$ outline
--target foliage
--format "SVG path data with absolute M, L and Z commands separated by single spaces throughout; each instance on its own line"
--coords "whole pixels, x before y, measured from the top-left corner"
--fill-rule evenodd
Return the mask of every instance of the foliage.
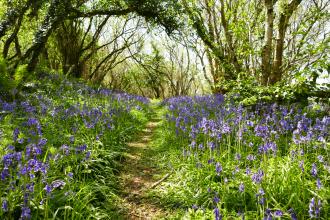
M 9 74 L 7 68 L 6 60 L 4 59 L 0 56 L 0 96 L 9 98 L 10 93 L 12 93 L 15 88 L 15 81 L 14 81 L 11 79 Z

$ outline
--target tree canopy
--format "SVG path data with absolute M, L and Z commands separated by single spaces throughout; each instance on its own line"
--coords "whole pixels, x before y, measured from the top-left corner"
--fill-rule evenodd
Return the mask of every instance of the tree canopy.
M 215 93 L 226 93 L 244 87 L 248 94 L 261 93 L 268 96 L 276 90 L 276 86 L 286 88 L 288 93 L 306 96 L 313 95 L 328 97 L 328 83 L 320 90 L 320 82 L 328 82 L 324 77 L 329 76 L 329 1 L 321 0 L 257 0 L 249 1 L 237 0 L 233 1 L 221 0 L 160 0 L 114 0 L 110 1 L 96 0 L 1 0 L 0 21 L 0 46 L 9 77 L 13 76 L 17 67 L 26 64 L 27 72 L 33 72 L 40 67 L 60 71 L 64 74 L 83 78 L 99 83 L 106 83 L 104 79 L 115 79 L 110 75 L 115 75 L 127 82 L 146 74 L 128 76 L 127 72 L 142 71 L 154 71 L 149 74 L 153 82 L 144 84 L 153 87 L 153 83 L 157 83 L 157 90 L 167 86 L 173 92 L 174 85 L 173 78 L 179 79 L 183 89 L 183 78 L 187 79 L 196 86 L 189 92 L 206 91 L 208 87 Z M 183 57 L 181 61 L 173 56 L 177 52 L 166 46 L 166 41 L 174 42 Z M 156 50 L 147 49 L 152 44 L 157 46 L 160 59 L 151 59 L 149 52 Z M 176 72 L 177 76 L 166 74 L 158 75 L 166 69 Z M 118 74 L 118 69 L 123 70 L 123 65 L 131 66 L 132 70 L 126 69 L 126 73 Z M 175 71 L 189 64 L 191 68 L 183 71 Z M 303 89 L 291 89 L 293 84 Z M 195 60 L 196 66 L 191 66 L 191 59 Z M 161 70 L 156 66 L 163 60 Z M 136 81 L 133 87 L 139 87 Z M 184 72 L 185 77 L 178 76 Z M 281 94 L 281 99 L 286 98 Z M 142 91 L 141 88 L 134 91 Z

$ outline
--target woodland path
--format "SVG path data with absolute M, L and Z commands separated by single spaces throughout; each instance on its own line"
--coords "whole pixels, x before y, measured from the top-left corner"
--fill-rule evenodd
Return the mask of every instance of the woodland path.
M 157 103 L 152 103 L 151 106 L 153 112 L 149 121 L 146 126 L 133 142 L 128 143 L 128 149 L 125 162 L 119 178 L 121 183 L 121 187 L 123 188 L 122 203 L 125 219 L 131 220 L 144 219 L 148 220 L 151 219 L 160 219 L 166 215 L 166 211 L 158 204 L 156 199 L 151 198 L 147 194 L 148 190 L 153 187 L 164 178 L 161 173 L 162 173 L 157 167 L 157 162 L 154 156 L 156 151 L 153 148 L 153 139 L 156 131 L 161 122 L 161 117 L 158 108 Z

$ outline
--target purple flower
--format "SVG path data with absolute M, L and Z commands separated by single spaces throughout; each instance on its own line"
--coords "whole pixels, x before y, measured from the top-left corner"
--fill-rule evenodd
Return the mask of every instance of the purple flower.
M 198 207 L 195 203 L 193 206 L 192 204 L 192 209 L 197 210 L 198 208 Z
M 236 155 L 235 153 L 235 160 L 238 160 L 238 162 L 241 158 L 241 154 L 237 153 Z
M 317 167 L 315 163 L 312 164 L 311 172 L 312 176 L 316 177 L 317 175 Z
M 215 208 L 214 211 L 215 220 L 222 220 L 222 217 L 218 208 Z
M 291 207 L 288 211 L 288 212 L 290 215 L 292 220 L 297 220 L 298 219 L 293 209 Z
M 91 151 L 88 151 L 86 154 L 85 159 L 88 160 L 89 159 L 91 155 Z
M 299 167 L 301 168 L 302 172 L 304 172 L 304 161 L 302 159 L 299 163 Z
M 216 164 L 216 169 L 217 175 L 221 175 L 219 174 L 221 173 L 223 169 L 220 163 L 218 161 Z
M 253 161 L 257 158 L 253 155 L 249 154 L 247 157 L 247 160 L 252 161 Z
M 39 124 L 38 120 L 34 118 L 29 118 L 27 124 L 29 126 L 35 125 Z
M 4 167 L 1 173 L 1 180 L 5 180 L 9 175 L 9 171 L 8 167 Z
M 66 184 L 64 181 L 60 180 L 56 180 L 51 183 L 53 184 L 51 184 L 53 189 L 65 186 Z
M 78 153 L 80 151 L 85 151 L 87 149 L 87 145 L 83 145 L 76 147 L 76 153 Z
M 69 172 L 68 175 L 70 178 L 73 178 L 73 173 L 71 172 Z
M 272 220 L 272 215 L 271 210 L 267 208 L 265 211 L 265 217 L 262 219 L 267 220 Z
M 324 157 L 322 155 L 318 155 L 317 157 L 320 163 L 323 163 L 324 161 Z
M 277 210 L 274 212 L 274 216 L 277 217 L 282 217 L 283 216 L 283 212 L 281 210 Z
M 245 187 L 243 183 L 242 182 L 239 186 L 239 190 L 240 192 L 244 192 Z
M 310 202 L 309 205 L 309 214 L 311 218 L 315 218 L 314 217 L 318 218 L 320 216 L 321 204 L 321 200 L 317 200 L 317 202 L 316 204 L 315 197 L 313 197 Z
M 22 208 L 21 219 L 30 219 L 31 217 L 31 212 L 30 208 L 29 208 L 25 206 L 23 207 Z
M 214 150 L 215 148 L 215 143 L 213 142 L 209 142 L 208 145 L 211 150 Z
M 321 189 L 322 188 L 322 184 L 319 178 L 317 178 L 317 180 L 316 184 L 318 189 Z
M 63 149 L 64 154 L 67 156 L 68 156 L 70 152 L 69 147 L 68 145 L 63 144 L 60 148 L 62 151 Z
M 26 184 L 26 189 L 31 192 L 34 192 L 34 183 L 33 182 L 29 184 Z
M 269 131 L 268 126 L 264 125 L 256 125 L 256 126 L 254 130 L 256 134 L 256 136 L 264 138 L 267 138 L 269 133 Z
M 16 142 L 20 133 L 19 129 L 17 128 L 15 128 L 13 132 L 13 141 Z
M 2 205 L 2 209 L 5 213 L 6 212 L 8 211 L 8 204 L 7 200 L 3 200 Z
M 195 148 L 196 146 L 196 142 L 197 141 L 193 140 L 190 145 L 191 148 Z
M 252 175 L 252 181 L 259 184 L 259 182 L 260 184 L 264 175 L 264 172 L 260 169 L 259 168 L 258 172 Z
M 52 189 L 51 185 L 47 184 L 44 189 L 45 189 L 46 193 L 49 194 L 51 193 Z
M 23 144 L 24 142 L 24 138 L 21 138 L 16 141 L 20 144 Z
M 41 138 L 38 143 L 39 148 L 40 147 L 43 147 L 45 144 L 46 146 L 47 140 L 46 138 Z
M 219 203 L 220 201 L 219 197 L 217 196 L 215 196 L 213 200 L 215 203 Z
M 75 138 L 72 134 L 72 136 L 70 136 L 70 143 L 72 143 L 73 144 L 75 140 Z

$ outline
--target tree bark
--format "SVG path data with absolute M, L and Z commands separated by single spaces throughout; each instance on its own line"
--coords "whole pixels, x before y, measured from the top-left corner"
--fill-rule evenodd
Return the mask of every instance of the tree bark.
M 24 15 L 25 11 L 24 13 L 19 14 L 21 15 L 17 18 L 17 25 L 16 23 L 15 28 L 13 32 L 10 36 L 5 42 L 3 49 L 3 57 L 6 58 L 7 58 L 10 47 L 10 44 L 11 46 L 12 42 L 14 42 L 17 37 L 19 31 L 24 17 Z M 18 50 L 17 53 L 19 53 Z
M 276 2 L 276 0 L 264 0 L 264 2 L 266 10 L 266 18 L 265 33 L 265 37 L 264 46 L 262 50 L 262 62 L 261 66 L 262 74 L 262 84 L 267 85 L 269 81 L 269 78 L 271 74 L 272 60 L 272 41 L 273 37 L 274 21 L 274 5 Z
M 275 54 L 274 61 L 273 70 L 270 76 L 270 83 L 273 84 L 281 80 L 282 78 L 283 71 L 282 70 L 283 59 L 284 45 L 285 35 L 287 28 L 289 24 L 289 21 L 293 13 L 297 8 L 302 1 L 303 0 L 293 0 L 290 4 L 286 5 L 283 11 L 280 15 L 278 26 L 277 38 L 276 41 Z
M 239 63 L 237 55 L 234 48 L 232 35 L 228 27 L 228 23 L 226 17 L 225 18 L 224 4 L 223 0 L 220 0 L 221 6 L 221 24 L 222 24 L 225 35 L 226 40 L 228 45 L 229 53 L 231 62 L 232 62 L 234 67 L 237 74 L 241 72 L 241 66 Z

